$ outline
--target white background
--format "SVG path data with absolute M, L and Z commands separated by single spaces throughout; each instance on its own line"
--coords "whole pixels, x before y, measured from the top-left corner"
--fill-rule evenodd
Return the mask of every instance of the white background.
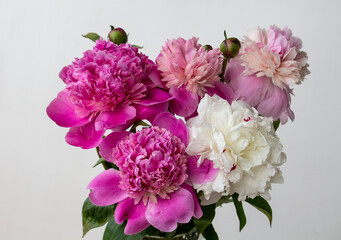
M 41 0 L 19 1 L 0 0 L 0 145 L 1 150 L 0 183 L 0 240 L 7 240 L 73 240 L 81 239 L 81 206 L 88 193 L 86 187 L 89 181 L 101 171 L 101 167 L 91 168 L 96 160 L 95 150 L 83 150 L 67 145 L 63 139 L 67 130 L 59 127 L 46 116 L 45 108 L 64 86 L 58 75 L 63 66 L 70 64 L 74 57 L 80 57 L 85 50 L 91 48 L 92 42 L 80 36 L 85 33 L 93 31 L 105 36 L 111 24 L 125 28 L 129 34 L 129 42 L 144 46 L 142 51 L 154 59 L 167 38 L 198 36 L 202 44 L 209 43 L 216 48 L 223 39 L 223 29 L 231 36 L 241 37 L 249 30 L 258 26 L 266 28 L 273 23 L 281 27 L 287 25 L 304 41 L 304 50 L 308 53 L 311 73 L 303 84 L 295 88 L 292 104 L 297 119 L 281 127 L 278 133 L 288 156 L 288 162 L 282 167 L 286 183 L 273 186 L 271 205 L 274 217 L 272 229 L 265 216 L 244 204 L 248 221 L 244 230 L 239 234 L 238 222 L 233 205 L 227 205 L 219 209 L 214 224 L 221 240 L 254 239 L 341 239 L 340 178 L 341 167 L 340 150 L 340 95 L 341 83 L 340 79 L 341 31 L 340 2 L 336 0 L 315 1 L 311 0 L 300 1 L 294 0 L 221 1 L 177 0 L 168 1 L 156 0 L 133 1 L 73 0 L 45 1 Z M 89 231 L 84 240 L 101 240 L 104 228 Z

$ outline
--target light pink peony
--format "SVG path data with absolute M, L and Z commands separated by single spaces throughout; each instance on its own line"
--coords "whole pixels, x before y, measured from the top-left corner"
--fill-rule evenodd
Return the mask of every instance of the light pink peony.
M 60 78 L 67 84 L 65 89 L 58 94 L 57 98 L 51 102 L 47 109 L 48 116 L 62 127 L 72 127 L 66 136 L 66 140 L 69 144 L 86 148 L 91 148 L 97 146 L 100 142 L 106 129 L 112 129 L 120 127 L 125 128 L 132 124 L 136 120 L 145 118 L 151 120 L 157 113 L 168 110 L 168 102 L 172 97 L 166 92 L 156 86 L 161 86 L 158 79 L 155 80 L 155 76 L 156 66 L 144 55 L 138 52 L 138 49 L 127 44 L 117 45 L 109 41 L 98 40 L 94 48 L 85 52 L 83 57 L 74 61 L 71 65 L 64 67 L 60 73 Z
M 187 117 L 194 113 L 201 97 L 206 93 L 212 94 L 217 89 L 225 95 L 225 98 L 229 98 L 231 90 L 228 87 L 221 84 L 219 75 L 222 70 L 222 63 L 223 59 L 219 49 L 214 49 L 209 51 L 205 51 L 204 47 L 198 44 L 198 38 L 193 37 L 192 39 L 186 40 L 180 38 L 167 41 L 156 61 L 159 70 L 161 74 L 161 80 L 169 90 L 169 92 L 174 98 L 170 103 L 170 109 L 172 112 L 184 117 Z
M 176 229 L 178 223 L 188 223 L 192 217 L 201 218 L 202 212 L 198 200 L 192 187 L 186 183 L 188 177 L 187 168 L 187 156 L 185 152 L 188 140 L 186 126 L 182 120 L 177 120 L 171 113 L 161 113 L 155 118 L 153 127 L 143 129 L 138 133 L 120 132 L 114 132 L 107 136 L 99 146 L 102 157 L 118 166 L 119 170 L 111 169 L 107 170 L 96 177 L 90 182 L 88 189 L 92 190 L 89 196 L 92 203 L 99 206 L 103 206 L 118 203 L 114 215 L 117 224 L 121 224 L 127 219 L 125 234 L 134 234 L 139 232 L 151 225 L 164 232 L 170 232 Z
M 288 118 L 294 120 L 294 115 L 290 107 L 292 88 L 295 84 L 300 84 L 309 73 L 306 53 L 300 50 L 302 47 L 302 43 L 300 39 L 292 36 L 292 32 L 286 27 L 282 30 L 275 26 L 271 26 L 269 30 L 257 28 L 249 32 L 242 43 L 242 46 L 239 55 L 230 62 L 227 66 L 225 74 L 225 79 L 234 91 L 234 99 L 242 100 L 248 102 L 252 107 L 256 107 L 260 114 L 269 117 L 273 117 L 275 120 L 280 119 L 282 123 L 286 123 Z

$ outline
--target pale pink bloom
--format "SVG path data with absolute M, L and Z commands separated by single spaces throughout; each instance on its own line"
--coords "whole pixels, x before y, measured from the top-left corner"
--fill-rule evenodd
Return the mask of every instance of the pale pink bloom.
M 167 41 L 163 47 L 156 61 L 161 75 L 161 80 L 165 87 L 169 89 L 169 93 L 174 97 L 170 102 L 170 111 L 183 117 L 188 117 L 195 113 L 199 102 L 206 92 L 210 95 L 216 94 L 230 101 L 232 95 L 232 91 L 229 86 L 219 81 L 220 79 L 219 75 L 222 70 L 222 62 L 223 60 L 219 49 L 214 49 L 207 52 L 198 42 L 198 38 L 193 37 L 192 39 L 186 40 L 180 38 Z
M 242 47 L 240 53 L 236 59 L 238 61 L 245 67 L 244 73 L 248 75 L 254 74 L 258 77 L 262 77 L 265 76 L 271 78 L 275 85 L 283 89 L 301 83 L 304 79 L 305 75 L 309 73 L 308 69 L 306 52 L 300 51 L 302 47 L 302 43 L 300 39 L 292 36 L 292 32 L 287 27 L 282 30 L 275 26 L 271 26 L 267 32 L 265 29 L 257 28 L 249 32 L 242 43 Z
M 92 190 L 89 196 L 91 202 L 99 206 L 111 205 L 117 203 L 114 215 L 116 224 L 122 224 L 127 218 L 127 223 L 124 232 L 128 234 L 134 234 L 139 232 L 151 225 L 164 232 L 170 232 L 176 229 L 178 223 L 188 223 L 192 217 L 201 218 L 202 212 L 198 200 L 193 189 L 188 183 L 188 168 L 197 166 L 187 166 L 188 156 L 185 152 L 188 141 L 186 126 L 183 121 L 176 119 L 171 113 L 160 113 L 153 121 L 153 127 L 143 129 L 137 133 L 123 132 L 113 132 L 106 137 L 99 146 L 100 153 L 104 159 L 117 165 L 120 170 L 110 169 L 100 174 L 91 181 L 88 188 Z
M 198 38 L 193 37 L 192 39 L 186 40 L 180 38 L 167 41 L 160 54 L 156 62 L 159 65 L 158 70 L 161 72 L 162 80 L 168 88 L 175 87 L 179 88 L 184 85 L 187 90 L 195 94 L 198 93 L 199 96 L 203 96 L 207 87 L 213 87 L 214 82 L 219 81 L 219 74 L 221 73 L 222 65 L 222 59 L 220 49 L 214 49 L 210 51 L 206 51 L 198 42 Z
M 225 72 L 225 79 L 234 92 L 233 99 L 246 101 L 250 106 L 257 108 L 260 114 L 267 117 L 271 117 L 275 120 L 280 119 L 282 123 L 286 123 L 288 118 L 294 120 L 294 114 L 290 108 L 292 90 L 291 87 L 296 84 L 300 84 L 309 73 L 306 53 L 301 51 L 302 45 L 302 41 L 298 38 L 292 36 L 292 32 L 287 27 L 282 30 L 272 25 L 269 30 L 258 28 L 251 31 L 244 39 L 239 55 L 228 63 Z

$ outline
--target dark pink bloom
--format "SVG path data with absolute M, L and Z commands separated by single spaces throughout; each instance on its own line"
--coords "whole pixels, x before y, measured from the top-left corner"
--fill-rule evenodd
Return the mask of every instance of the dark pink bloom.
M 170 101 L 170 111 L 185 118 L 195 113 L 198 103 L 205 93 L 211 93 L 221 86 L 219 74 L 222 72 L 222 63 L 223 59 L 220 51 L 218 48 L 206 51 L 202 45 L 198 44 L 198 38 L 193 37 L 192 39 L 186 40 L 180 38 L 167 41 L 163 47 L 156 61 L 159 70 L 161 74 L 161 80 L 165 87 L 169 89 L 169 93 L 175 98 Z M 220 90 L 220 92 L 227 90 L 223 95 L 228 97 L 230 100 L 230 90 L 224 87 Z
M 65 89 L 58 94 L 57 98 L 52 101 L 47 109 L 48 116 L 62 127 L 72 127 L 66 136 L 66 140 L 69 144 L 86 148 L 91 148 L 96 146 L 100 143 L 102 136 L 107 129 L 123 128 L 127 128 L 135 121 L 141 119 L 153 120 L 154 116 L 160 112 L 167 111 L 168 107 L 168 102 L 172 97 L 166 92 L 157 87 L 160 85 L 157 78 L 153 77 L 156 73 L 156 66 L 144 55 L 138 52 L 138 49 L 127 44 L 117 45 L 109 41 L 98 40 L 94 48 L 85 52 L 83 57 L 74 61 L 71 65 L 64 67 L 60 73 L 60 78 L 67 84 Z
M 164 232 L 170 232 L 176 229 L 178 223 L 188 223 L 192 217 L 201 218 L 202 212 L 198 200 L 193 189 L 188 183 L 188 167 L 187 162 L 188 156 L 185 152 L 188 139 L 186 127 L 182 120 L 177 120 L 171 113 L 161 113 L 155 118 L 153 127 L 143 129 L 137 133 L 121 132 L 113 132 L 106 137 L 99 146 L 102 157 L 118 166 L 119 170 L 110 169 L 100 174 L 91 181 L 88 188 L 92 190 L 89 196 L 92 203 L 99 206 L 103 206 L 118 203 L 114 215 L 117 224 L 121 224 L 127 219 L 125 234 L 134 234 L 139 232 L 151 225 Z

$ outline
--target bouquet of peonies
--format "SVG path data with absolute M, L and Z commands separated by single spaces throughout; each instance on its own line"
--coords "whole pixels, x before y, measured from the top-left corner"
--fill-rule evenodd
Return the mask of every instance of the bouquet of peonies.
M 293 85 L 301 83 L 309 72 L 306 53 L 302 50 L 302 40 L 293 36 L 290 29 L 272 26 L 268 29 L 257 28 L 249 32 L 242 40 L 225 37 L 219 48 L 213 48 L 209 45 L 200 45 L 197 38 L 167 40 L 155 62 L 139 51 L 140 47 L 127 43 L 127 34 L 123 29 L 112 27 L 107 40 L 92 32 L 84 36 L 96 42 L 93 49 L 85 51 L 82 58 L 77 58 L 60 72 L 59 76 L 67 85 L 47 107 L 47 115 L 60 126 L 70 128 L 65 138 L 68 144 L 86 149 L 96 148 L 99 158 L 95 166 L 102 165 L 105 170 L 91 181 L 87 188 L 91 191 L 82 208 L 84 235 L 91 229 L 107 224 L 103 240 L 124 239 L 197 239 L 201 234 L 206 240 L 219 239 L 211 223 L 217 207 L 225 203 L 234 203 L 240 223 L 240 230 L 245 226 L 246 220 L 242 203 L 247 202 L 262 212 L 272 221 L 272 211 L 267 201 L 270 197 L 269 192 L 272 183 L 283 183 L 280 167 L 286 160 L 280 141 L 275 132 L 280 123 L 285 124 L 289 118 L 294 120 L 294 114 L 290 107 Z

